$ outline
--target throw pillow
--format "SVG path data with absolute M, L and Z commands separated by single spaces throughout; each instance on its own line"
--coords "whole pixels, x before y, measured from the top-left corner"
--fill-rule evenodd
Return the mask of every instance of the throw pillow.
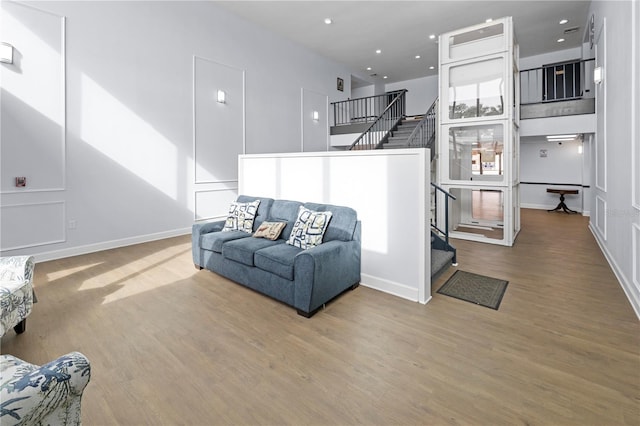
M 325 232 L 328 226 L 332 215 L 330 211 L 322 212 L 312 211 L 300 205 L 296 222 L 295 222 L 287 243 L 296 247 L 307 249 L 321 244 Z
M 252 237 L 265 238 L 271 240 L 276 240 L 280 235 L 282 231 L 286 226 L 286 222 L 266 222 L 266 221 L 262 223 Z
M 222 231 L 228 231 L 237 230 L 249 233 L 253 233 L 253 223 L 261 200 L 256 200 L 248 203 L 232 202 L 229 208 L 228 216 L 223 227 Z

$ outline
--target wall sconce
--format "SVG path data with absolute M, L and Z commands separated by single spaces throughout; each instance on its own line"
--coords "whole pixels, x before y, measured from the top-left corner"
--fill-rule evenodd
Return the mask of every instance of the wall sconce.
M 600 65 L 599 67 L 594 68 L 593 77 L 595 85 L 596 84 L 600 84 L 603 80 L 603 69 Z
M 0 42 L 0 62 L 11 64 L 13 63 L 13 46 L 10 44 L 4 42 Z
M 221 90 L 217 90 L 216 99 L 217 102 L 223 104 L 227 103 L 226 102 L 226 95 L 225 91 Z
M 313 121 L 319 121 L 319 112 L 317 111 L 313 111 L 312 113 L 312 117 Z
M 578 154 L 583 154 L 583 145 L 581 144 L 579 145 L 578 146 Z

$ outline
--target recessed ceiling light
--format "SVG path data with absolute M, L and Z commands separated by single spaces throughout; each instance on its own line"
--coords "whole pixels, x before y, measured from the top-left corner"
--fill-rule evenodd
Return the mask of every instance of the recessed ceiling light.
M 325 18 L 324 21 L 324 23 L 328 25 L 332 24 L 332 22 L 333 22 L 331 18 Z
M 558 24 L 563 25 L 569 22 L 567 19 L 563 19 L 558 22 L 560 23 Z
M 430 36 L 429 34 L 429 39 L 435 39 L 436 38 L 435 34 L 431 34 Z
M 433 66 L 429 66 L 430 71 L 431 70 L 435 69 L 435 67 Z
M 419 59 L 422 57 L 419 55 L 415 55 L 415 59 Z
M 372 67 L 367 67 L 366 70 L 368 71 L 372 70 Z
M 385 75 L 384 77 L 383 75 L 383 79 L 387 79 L 389 77 Z
M 378 49 L 374 52 L 377 54 L 381 54 L 382 50 L 381 52 L 381 49 Z
M 493 19 L 491 18 L 489 18 L 484 22 L 489 23 L 493 21 Z
M 556 41 L 559 43 L 563 42 L 566 40 L 564 38 L 560 38 Z

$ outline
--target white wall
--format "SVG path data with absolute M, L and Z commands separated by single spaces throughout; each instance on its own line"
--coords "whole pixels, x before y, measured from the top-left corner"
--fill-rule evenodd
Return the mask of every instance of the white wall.
M 239 158 L 239 191 L 244 194 L 257 194 L 272 198 L 335 204 L 355 208 L 362 223 L 362 284 L 383 291 L 408 299 L 425 303 L 431 298 L 430 279 L 430 266 L 429 213 L 427 208 L 429 165 L 429 151 L 420 149 L 400 149 L 345 152 L 244 155 Z
M 39 103 L 45 99 L 36 82 L 66 82 L 66 105 L 53 110 L 67 114 L 48 121 L 66 123 L 65 145 L 55 131 L 31 138 L 38 146 L 22 156 L 23 139 L 10 130 L 11 121 L 2 122 L 2 160 L 16 167 L 2 168 L 1 248 L 3 255 L 30 253 L 43 260 L 189 232 L 194 219 L 222 215 L 237 192 L 237 178 L 230 177 L 229 163 L 235 168 L 237 153 L 296 152 L 301 150 L 303 88 L 313 107 L 319 102 L 345 100 L 350 89 L 350 70 L 236 17 L 211 2 L 79 2 L 75 1 L 15 3 L 2 1 L 2 39 L 16 46 L 17 58 L 15 65 L 1 64 L 3 114 L 17 115 L 19 123 L 44 123 L 52 114 Z M 42 58 L 60 56 L 66 51 L 64 78 L 59 76 L 61 67 L 42 66 L 39 72 L 30 73 Z M 207 114 L 217 114 L 224 107 L 231 117 L 226 131 L 207 122 Z M 60 21 L 66 21 L 65 45 L 56 44 L 43 22 L 60 27 Z M 220 86 L 230 92 L 227 106 L 215 105 L 214 90 Z M 10 184 L 16 175 L 27 175 L 28 186 L 17 192 Z M 55 176 L 65 176 L 65 185 L 50 191 L 43 182 L 53 184 Z M 62 146 L 64 166 L 52 156 L 52 150 Z M 336 76 L 345 79 L 345 92 L 336 91 Z M 197 109 L 205 114 L 194 118 L 194 87 L 198 96 Z M 199 60 L 203 73 L 194 74 L 194 56 Z M 319 141 L 314 133 L 308 145 L 314 149 Z M 201 168 L 196 180 L 196 161 Z M 244 81 L 226 78 L 243 76 Z
M 640 22 L 637 2 L 623 1 L 617 2 L 595 1 L 591 3 L 589 15 L 594 14 L 597 52 L 594 52 L 598 63 L 604 67 L 604 82 L 596 89 L 597 133 L 593 148 L 592 201 L 594 207 L 591 215 L 590 226 L 638 316 L 640 318 L 640 281 L 638 274 L 640 258 L 638 241 L 640 225 L 640 205 L 633 205 L 633 169 L 639 166 L 633 163 L 633 144 L 638 147 L 638 115 L 637 110 L 639 65 L 637 60 L 638 50 L 638 38 Z M 636 94 L 630 95 L 633 89 Z
M 560 195 L 546 192 L 547 188 L 579 190 L 579 195 L 565 195 L 565 202 L 570 209 L 579 212 L 583 211 L 583 197 L 584 191 L 582 187 L 583 181 L 583 154 L 578 152 L 578 147 L 582 147 L 582 141 L 556 142 L 548 142 L 545 138 L 530 138 L 525 141 L 521 140 L 520 151 L 521 158 L 520 171 L 520 192 L 521 208 L 552 209 L 558 205 Z
M 392 91 L 396 90 L 407 89 L 406 100 L 406 105 L 407 115 L 418 115 L 426 113 L 432 104 L 438 96 L 438 75 L 392 83 L 386 85 L 386 91 Z

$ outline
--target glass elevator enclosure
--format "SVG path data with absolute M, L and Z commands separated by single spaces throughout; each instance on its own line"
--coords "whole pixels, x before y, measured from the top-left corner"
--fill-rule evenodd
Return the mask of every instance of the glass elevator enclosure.
M 440 35 L 439 50 L 441 83 L 439 96 L 443 110 L 439 116 L 438 149 L 439 155 L 438 183 L 456 197 L 452 207 L 449 229 L 452 237 L 512 246 L 520 227 L 519 176 L 519 56 L 511 16 Z

